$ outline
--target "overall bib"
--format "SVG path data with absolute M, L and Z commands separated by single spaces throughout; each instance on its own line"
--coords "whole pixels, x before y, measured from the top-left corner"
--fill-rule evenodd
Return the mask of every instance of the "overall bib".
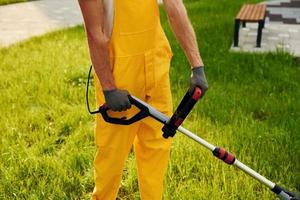
M 111 67 L 115 80 L 116 85 L 118 89 L 126 89 L 131 94 L 143 100 L 169 116 L 172 114 L 172 102 L 169 79 L 169 69 L 172 53 L 169 45 L 160 23 L 159 12 L 157 0 L 114 0 L 114 18 L 112 35 L 109 45 Z M 94 162 L 95 174 L 95 186 L 92 199 L 96 200 L 115 200 L 118 192 L 125 162 L 133 144 L 137 167 L 138 181 L 140 195 L 143 200 L 162 200 L 164 173 L 168 163 L 171 140 L 162 138 L 161 124 L 153 119 L 147 118 L 128 126 L 119 125 L 115 125 L 104 122 L 101 116 L 97 114 L 95 131 L 96 137 L 96 142 L 98 149 Z M 99 81 L 95 76 L 97 106 L 104 104 L 104 99 Z M 121 117 L 125 116 L 129 117 L 137 113 L 137 109 L 133 106 L 130 110 L 123 112 L 110 112 L 109 114 L 114 117 Z

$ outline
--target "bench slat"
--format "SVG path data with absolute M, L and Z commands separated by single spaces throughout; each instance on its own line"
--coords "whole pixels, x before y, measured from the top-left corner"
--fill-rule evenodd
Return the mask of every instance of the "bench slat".
M 249 5 L 246 5 L 243 10 L 242 15 L 243 18 L 245 18 L 248 14 L 250 12 L 251 8 Z
M 256 10 L 255 7 L 251 6 L 251 10 L 249 10 L 248 15 L 245 16 L 245 18 L 252 19 L 254 19 Z
M 263 20 L 265 16 L 266 6 L 263 4 L 244 4 L 240 10 L 240 11 L 236 17 L 236 19 L 242 20 L 245 21 L 255 22 L 261 20 Z
M 253 20 L 254 18 L 254 20 L 258 20 L 259 16 L 261 15 L 260 10 L 261 7 L 258 7 L 258 8 L 254 10 Z
M 239 18 L 244 18 L 245 12 L 246 10 L 247 12 L 248 4 L 244 4 L 240 10 L 236 18 L 241 19 Z
M 255 8 L 257 9 L 253 9 L 253 14 L 252 19 L 257 20 L 260 15 L 259 11 L 260 9 L 260 7 Z

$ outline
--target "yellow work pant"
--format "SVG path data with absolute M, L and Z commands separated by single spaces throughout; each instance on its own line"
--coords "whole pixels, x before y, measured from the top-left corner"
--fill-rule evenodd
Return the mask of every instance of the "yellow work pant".
M 100 200 L 115 200 L 117 195 L 125 162 L 133 143 L 136 162 L 140 195 L 143 200 L 162 200 L 164 174 L 168 163 L 171 140 L 162 138 L 162 124 L 149 117 L 143 120 L 129 126 L 115 125 L 104 122 L 101 116 L 97 114 L 96 121 L 96 142 L 98 149 L 94 162 L 95 174 L 95 186 L 92 198 Z M 119 89 L 126 89 L 131 94 L 145 101 L 159 110 L 170 116 L 172 112 L 172 103 L 169 80 L 169 73 L 170 57 L 164 55 L 164 49 L 160 52 L 151 51 L 141 55 L 127 57 L 117 58 L 113 60 L 113 72 L 116 84 Z M 96 78 L 96 93 L 98 106 L 104 102 L 99 82 Z M 109 113 L 114 117 L 131 116 L 138 111 L 133 108 L 128 111 L 119 113 L 115 112 Z

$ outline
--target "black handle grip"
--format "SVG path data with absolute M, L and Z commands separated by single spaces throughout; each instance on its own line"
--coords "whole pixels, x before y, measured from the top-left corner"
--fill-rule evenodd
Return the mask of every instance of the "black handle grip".
M 134 123 L 140 120 L 149 116 L 149 108 L 137 101 L 129 95 L 128 97 L 132 105 L 133 105 L 140 109 L 140 111 L 135 115 L 129 119 L 123 118 L 118 118 L 110 117 L 108 114 L 109 107 L 105 104 L 100 107 L 99 110 L 104 120 L 109 123 L 123 125 L 129 125 Z
M 100 113 L 105 121 L 109 123 L 124 125 L 129 125 L 138 121 L 150 115 L 150 112 L 148 107 L 135 99 L 131 96 L 130 95 L 128 96 L 130 103 L 140 109 L 140 111 L 135 115 L 129 119 L 123 118 L 118 118 L 110 117 L 108 114 L 109 107 L 105 104 L 101 106 L 98 110 L 93 111 L 90 109 L 89 102 L 88 94 L 89 90 L 90 79 L 92 71 L 92 65 L 89 70 L 87 81 L 86 94 L 86 102 L 88 110 L 90 114 L 95 114 Z
M 201 98 L 202 94 L 200 87 L 196 87 L 193 92 L 193 94 L 190 94 L 188 91 L 186 94 L 179 105 L 175 112 L 167 124 L 164 125 L 162 129 L 164 138 L 173 137 L 176 133 L 176 131 L 178 128 L 183 122 L 194 106 L 199 99 Z

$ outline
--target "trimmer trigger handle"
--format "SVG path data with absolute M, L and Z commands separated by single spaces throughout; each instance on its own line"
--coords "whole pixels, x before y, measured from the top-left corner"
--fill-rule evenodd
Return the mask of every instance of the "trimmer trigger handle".
M 189 113 L 190 113 L 194 106 L 197 102 L 202 96 L 202 92 L 200 87 L 195 87 L 195 88 L 192 94 L 191 95 L 188 91 L 180 103 L 178 107 L 175 112 L 171 118 L 168 123 L 166 123 L 162 129 L 164 138 L 173 137 L 176 133 L 176 131 L 178 128 L 183 122 Z

